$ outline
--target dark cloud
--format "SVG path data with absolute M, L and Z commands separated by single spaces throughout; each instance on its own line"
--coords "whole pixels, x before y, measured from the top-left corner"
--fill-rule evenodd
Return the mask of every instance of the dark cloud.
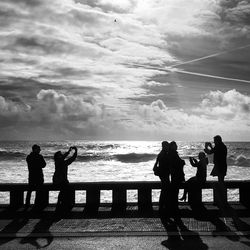
M 53 89 L 60 92 L 60 93 L 78 96 L 93 96 L 94 93 L 97 94 L 101 91 L 96 88 L 88 86 L 81 86 L 70 83 L 65 81 L 60 83 L 60 82 L 55 83 L 47 82 L 41 82 L 39 79 L 25 78 L 10 77 L 5 79 L 0 79 L 0 96 L 6 97 L 8 99 L 16 102 L 25 103 L 32 103 L 36 100 L 36 96 L 42 89 L 46 90 Z
M 15 5 L 23 6 L 28 7 L 38 7 L 43 4 L 44 1 L 42 0 L 1 0 L 1 3 L 5 3 L 9 4 L 11 3 Z
M 96 103 L 94 99 L 90 101 L 78 96 L 68 95 L 61 94 L 54 90 L 50 89 L 51 90 L 41 90 L 36 96 L 36 101 L 30 105 L 22 105 L 1 96 L 0 97 L 0 125 L 1 129 L 10 129 L 28 134 L 27 129 L 28 128 L 35 131 L 48 131 L 48 136 L 57 135 L 65 135 L 65 133 L 74 136 L 86 133 L 86 130 L 93 130 L 93 124 L 97 124 L 103 113 L 103 108 Z
M 77 77 L 75 76 L 83 78 L 89 77 L 93 74 L 88 70 L 86 70 L 82 69 L 82 70 L 70 67 L 60 67 L 56 69 L 54 69 L 54 72 L 60 76 L 65 77 Z
M 12 52 L 24 52 L 30 55 L 37 55 L 42 54 L 46 55 L 51 54 L 57 54 L 70 53 L 77 50 L 77 46 L 73 45 L 72 43 L 63 41 L 59 39 L 46 37 L 44 36 L 34 36 L 36 37 L 21 35 L 17 37 L 9 37 L 9 40 L 8 38 L 9 43 L 4 47 L 1 48 L 4 50 L 8 50 Z
M 250 25 L 250 1 L 232 0 L 230 1 L 221 1 L 220 3 L 221 9 L 219 13 L 219 14 L 224 22 L 228 22 L 232 24 L 237 26 Z

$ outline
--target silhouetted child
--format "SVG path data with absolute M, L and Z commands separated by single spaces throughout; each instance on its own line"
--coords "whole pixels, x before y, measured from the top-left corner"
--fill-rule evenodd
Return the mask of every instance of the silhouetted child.
M 190 162 L 190 163 L 192 166 L 197 168 L 196 175 L 197 176 L 191 177 L 187 182 L 186 180 L 184 192 L 182 198 L 179 199 L 182 201 L 186 201 L 186 198 L 187 194 L 194 185 L 201 185 L 206 182 L 207 172 L 208 158 L 207 158 L 205 153 L 204 152 L 200 152 L 198 156 L 199 160 L 199 161 L 192 157 L 189 158 Z
M 41 188 L 44 182 L 43 170 L 42 170 L 46 165 L 46 163 L 43 157 L 40 153 L 41 150 L 39 145 L 36 145 L 36 144 L 32 146 L 32 152 L 26 157 L 26 161 L 28 166 L 29 175 L 28 180 L 29 186 L 28 191 L 26 197 L 26 202 L 25 206 L 26 210 L 28 208 L 30 204 L 30 200 L 32 191 L 36 191 L 35 205 L 37 206 L 38 204 L 37 197 L 37 193 Z
M 58 200 L 57 204 L 56 211 L 60 213 L 63 212 L 67 213 L 66 212 L 71 209 L 72 202 L 70 201 L 72 200 L 70 195 L 71 191 L 69 184 L 68 177 L 68 166 L 76 159 L 77 155 L 77 148 L 75 147 L 70 147 L 68 151 L 62 155 L 61 151 L 56 152 L 54 155 L 55 168 L 55 172 L 53 176 L 53 184 L 54 184 L 58 187 L 60 191 L 58 196 Z M 71 150 L 75 150 L 74 155 L 67 159 L 65 158 L 70 154 Z

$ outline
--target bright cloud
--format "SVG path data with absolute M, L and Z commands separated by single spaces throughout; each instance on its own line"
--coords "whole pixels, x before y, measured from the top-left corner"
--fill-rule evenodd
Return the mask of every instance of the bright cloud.
M 201 104 L 199 108 L 195 110 L 201 112 L 205 115 L 217 117 L 221 117 L 225 119 L 230 119 L 237 118 L 248 119 L 250 111 L 250 96 L 247 96 L 240 93 L 234 89 L 224 93 L 220 91 L 212 91 L 208 94 L 206 95 Z

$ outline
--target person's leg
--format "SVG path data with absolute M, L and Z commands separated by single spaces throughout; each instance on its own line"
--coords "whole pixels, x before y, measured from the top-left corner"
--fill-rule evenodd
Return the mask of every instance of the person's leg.
M 186 201 L 187 195 L 187 193 L 189 193 L 191 188 L 193 187 L 193 183 L 196 181 L 196 177 L 192 177 L 185 182 L 185 186 L 184 190 L 183 195 L 179 200 L 184 201 Z
M 32 190 L 30 187 L 27 192 L 25 206 L 27 209 L 30 205 L 30 202 Z
M 166 193 L 167 189 L 167 185 L 165 181 L 163 180 L 161 180 L 161 190 L 159 200 L 159 213 L 162 214 L 166 205 L 167 191 Z
M 56 209 L 56 213 L 60 213 L 62 203 L 63 197 L 63 188 L 60 184 L 59 188 L 59 192 L 57 202 Z
M 73 205 L 73 203 L 72 190 L 69 184 L 70 183 L 67 183 L 64 188 L 64 196 L 63 200 L 64 198 L 63 204 L 64 202 L 65 212 L 66 212 L 70 211 Z
M 186 201 L 188 190 L 186 186 L 184 189 L 183 196 L 178 200 L 182 201 Z
M 224 180 L 225 176 L 220 174 L 219 176 L 218 174 L 218 186 L 219 200 L 220 206 L 226 208 L 228 204 L 227 203 L 227 189 L 226 189 Z
M 178 201 L 179 187 L 178 183 L 171 183 L 171 195 L 170 193 L 171 199 L 171 213 L 172 217 L 176 220 L 180 219 L 180 213 L 178 205 Z
M 43 188 L 43 183 L 38 183 L 35 188 L 35 194 L 36 192 L 35 201 L 35 205 L 36 209 L 38 209 L 39 210 L 44 208 L 47 202 L 46 199 L 46 193 L 44 192 L 45 190 Z
M 224 180 L 225 176 L 223 175 L 218 175 L 218 182 L 222 184 L 224 184 Z

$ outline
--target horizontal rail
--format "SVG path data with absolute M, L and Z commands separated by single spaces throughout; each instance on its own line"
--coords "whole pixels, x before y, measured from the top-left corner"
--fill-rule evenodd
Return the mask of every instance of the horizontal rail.
M 75 191 L 86 191 L 86 208 L 88 208 L 92 211 L 97 210 L 101 202 L 100 193 L 103 190 L 112 190 L 112 208 L 115 210 L 122 210 L 126 209 L 127 203 L 127 190 L 137 190 L 138 194 L 138 200 L 137 202 L 139 210 L 143 210 L 152 208 L 152 190 L 157 189 L 161 189 L 161 181 L 136 181 L 132 182 L 126 181 L 121 182 L 84 182 L 70 183 L 73 199 L 75 199 Z M 24 199 L 24 192 L 28 190 L 29 186 L 27 183 L 0 183 L 0 192 L 10 192 L 10 205 L 14 207 L 19 207 L 23 205 Z M 225 190 L 230 189 L 239 189 L 240 202 L 250 208 L 250 198 L 249 194 L 250 188 L 250 180 L 231 180 L 229 181 L 225 181 Z M 218 201 L 219 185 L 217 181 L 208 181 L 202 185 L 202 186 L 195 190 L 195 195 L 189 195 L 188 197 L 189 201 L 193 199 L 202 203 L 202 189 L 213 189 L 213 200 L 214 202 Z M 38 197 L 39 195 L 38 201 L 45 206 L 49 204 L 49 191 L 59 191 L 58 187 L 50 183 L 44 183 L 42 189 L 37 192 Z M 181 183 L 180 188 L 181 189 L 185 188 L 185 184 Z M 225 191 L 225 199 L 227 200 L 227 195 Z
M 136 181 L 132 182 L 128 181 L 125 181 L 121 182 L 73 182 L 68 185 L 75 190 L 86 190 L 86 189 L 95 187 L 101 190 L 110 190 L 114 189 L 118 187 L 122 188 L 126 188 L 127 190 L 132 189 L 136 189 L 144 187 L 149 187 L 152 189 L 160 189 L 161 187 L 161 182 L 159 181 Z M 28 190 L 28 184 L 26 183 L 1 183 L 0 186 L 0 192 L 3 191 L 19 190 L 26 191 Z M 239 188 L 250 185 L 250 180 L 227 180 L 229 181 L 225 181 L 225 187 L 228 188 Z M 213 188 L 214 184 L 215 185 L 219 183 L 215 181 L 207 181 L 202 185 L 202 189 L 208 189 Z M 57 186 L 56 186 L 52 183 L 44 183 L 43 186 L 46 189 L 53 191 L 59 190 Z M 181 183 L 180 185 L 180 189 L 184 188 L 185 187 L 185 183 Z

